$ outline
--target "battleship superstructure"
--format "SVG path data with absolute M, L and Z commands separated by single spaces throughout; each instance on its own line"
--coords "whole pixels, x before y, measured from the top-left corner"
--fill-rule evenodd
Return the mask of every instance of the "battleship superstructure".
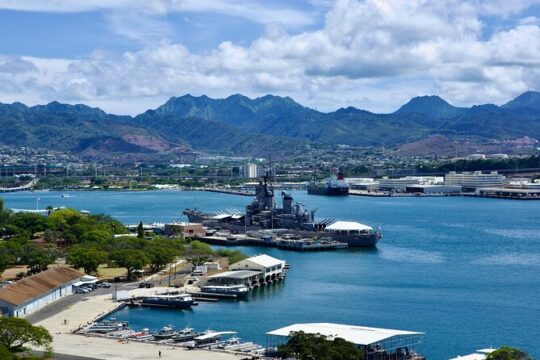
M 217 229 L 221 228 L 230 230 L 234 232 L 243 232 L 266 229 L 286 229 L 305 237 L 325 237 L 340 242 L 347 243 L 349 247 L 374 247 L 383 234 L 366 225 L 354 222 L 335 221 L 334 219 L 325 219 L 321 221 L 315 222 L 315 210 L 307 211 L 301 203 L 295 202 L 290 194 L 281 191 L 282 207 L 276 205 L 273 187 L 269 184 L 267 175 L 255 186 L 255 198 L 247 207 L 243 214 L 235 210 L 219 213 L 206 213 L 196 209 L 184 209 L 183 214 L 187 216 L 190 222 L 202 223 L 206 226 Z
M 219 222 L 226 227 L 241 227 L 261 229 L 273 229 L 282 228 L 287 229 L 310 230 L 314 230 L 314 220 L 315 210 L 307 211 L 301 203 L 293 203 L 293 198 L 289 193 L 281 192 L 282 202 L 282 207 L 278 206 L 275 201 L 274 190 L 268 182 L 268 177 L 264 176 L 255 187 L 255 198 L 251 203 L 246 206 L 245 214 L 217 214 L 205 213 L 195 209 L 185 209 L 183 212 L 188 218 L 190 222 L 200 222 L 204 223 L 213 222 Z

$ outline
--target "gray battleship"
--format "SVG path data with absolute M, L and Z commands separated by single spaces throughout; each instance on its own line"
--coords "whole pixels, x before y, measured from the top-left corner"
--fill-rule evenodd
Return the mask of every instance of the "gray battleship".
M 182 212 L 191 222 L 202 223 L 210 227 L 220 227 L 236 232 L 244 232 L 250 230 L 275 229 L 286 229 L 299 232 L 308 236 L 318 236 L 322 235 L 347 244 L 352 247 L 366 247 L 375 246 L 382 234 L 368 226 L 361 224 L 355 227 L 350 224 L 345 228 L 341 229 L 339 225 L 344 222 L 336 222 L 332 219 L 326 219 L 319 222 L 315 222 L 315 210 L 307 211 L 302 204 L 295 201 L 289 193 L 281 192 L 282 204 L 281 208 L 276 204 L 273 187 L 269 184 L 267 175 L 255 186 L 255 199 L 247 206 L 244 214 L 233 211 L 226 213 L 206 213 L 196 209 L 186 209 Z

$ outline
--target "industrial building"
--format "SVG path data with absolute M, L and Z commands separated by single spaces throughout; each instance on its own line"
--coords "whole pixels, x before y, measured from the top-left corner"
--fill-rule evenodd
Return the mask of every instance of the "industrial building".
M 504 184 L 506 179 L 505 176 L 494 171 L 487 173 L 482 173 L 481 171 L 458 173 L 452 171 L 445 175 L 445 185 L 454 186 L 461 186 L 465 192 L 466 190 L 474 191 L 478 188 L 493 187 L 502 187 Z
M 330 340 L 340 338 L 357 345 L 360 349 L 364 351 L 366 360 L 385 359 L 421 359 L 419 352 L 423 342 L 424 333 L 389 329 L 358 326 L 329 323 L 304 323 L 302 324 L 296 324 L 271 331 L 267 333 L 269 346 L 275 346 L 286 342 L 287 338 L 300 331 L 309 334 L 318 334 L 326 337 Z
M 379 182 L 379 190 L 390 191 L 405 192 L 408 186 L 419 185 L 435 185 L 443 183 L 444 179 L 442 177 L 434 176 L 408 176 L 400 178 L 393 178 L 383 177 Z
M 387 191 L 406 191 L 407 186 L 416 185 L 420 183 L 419 179 L 407 177 L 401 178 L 393 178 L 383 177 L 379 182 L 379 189 Z
M 415 185 L 406 187 L 406 192 L 410 193 L 425 194 L 453 194 L 460 193 L 462 189 L 461 186 L 441 185 Z
M 47 305 L 56 301 L 73 293 L 73 286 L 79 282 L 84 275 L 73 269 L 65 267 L 60 267 L 47 270 L 20 280 L 13 283 L 0 289 L 0 311 L 4 316 L 22 317 L 39 310 Z
M 198 237 L 202 237 L 206 235 L 206 232 L 203 227 L 203 224 L 199 223 L 176 222 L 165 224 L 164 231 L 166 235 L 171 236 L 180 235 L 185 238 Z

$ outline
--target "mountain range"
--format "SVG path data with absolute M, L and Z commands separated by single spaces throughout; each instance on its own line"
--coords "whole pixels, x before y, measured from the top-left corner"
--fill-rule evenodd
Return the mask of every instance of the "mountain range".
M 107 113 L 100 109 L 81 105 L 69 105 L 56 102 L 29 107 L 20 103 L 0 104 L 0 142 L 9 145 L 60 150 L 95 158 L 111 158 L 123 160 L 154 158 L 158 156 L 174 157 L 198 152 L 262 156 L 270 154 L 278 157 L 314 144 L 343 144 L 355 146 L 392 146 L 404 144 L 435 136 L 442 136 L 449 139 L 503 140 L 526 136 L 540 138 L 540 92 L 529 91 L 503 105 L 484 104 L 466 108 L 453 106 L 438 96 L 415 97 L 391 114 L 378 114 L 352 107 L 342 108 L 332 112 L 322 112 L 300 105 L 290 98 L 268 95 L 254 99 L 239 94 L 220 99 L 187 95 L 170 98 L 165 104 L 136 116 L 121 116 Z

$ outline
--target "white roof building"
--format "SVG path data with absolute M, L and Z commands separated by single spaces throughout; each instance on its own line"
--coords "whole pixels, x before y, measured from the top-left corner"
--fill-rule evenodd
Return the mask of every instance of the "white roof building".
M 402 356 L 404 351 L 407 355 L 418 354 L 418 349 L 423 343 L 424 333 L 408 331 L 359 326 L 330 323 L 302 323 L 300 324 L 295 324 L 268 332 L 269 339 L 269 343 L 272 343 L 272 339 L 281 338 L 287 338 L 300 331 L 309 334 L 318 334 L 324 336 L 330 340 L 340 338 L 355 344 L 369 353 L 384 352 L 392 358 L 393 354 L 397 357 Z
M 283 271 L 286 262 L 264 254 L 260 254 L 240 261 L 229 266 L 229 270 L 249 270 L 264 272 L 266 276 L 270 276 L 281 273 Z
M 289 337 L 292 333 L 301 331 L 312 334 L 320 334 L 326 336 L 331 339 L 340 338 L 358 345 L 365 346 L 381 342 L 395 336 L 416 335 L 422 335 L 425 333 L 398 330 L 378 328 L 329 323 L 305 323 L 301 324 L 296 324 L 268 332 L 267 335 L 271 335 Z
M 356 222 L 348 221 L 336 221 L 330 225 L 325 228 L 326 230 L 335 231 L 350 231 L 354 230 L 359 231 L 365 230 L 363 231 L 371 231 L 374 229 L 373 228 L 367 225 Z

